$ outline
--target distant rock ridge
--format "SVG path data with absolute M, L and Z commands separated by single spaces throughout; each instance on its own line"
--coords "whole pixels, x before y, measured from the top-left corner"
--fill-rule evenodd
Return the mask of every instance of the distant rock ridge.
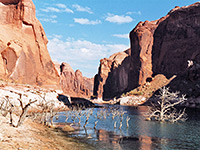
M 105 58 L 101 60 L 98 73 L 95 77 L 94 89 L 94 93 L 98 98 L 109 99 L 131 90 L 137 87 L 145 84 L 147 79 L 155 75 L 160 74 L 164 74 L 168 78 L 172 77 L 173 75 L 177 75 L 177 80 L 180 75 L 182 79 L 184 74 L 187 76 L 188 72 L 191 74 L 191 72 L 188 68 L 188 60 L 190 60 L 196 64 L 200 64 L 200 39 L 200 2 L 187 6 L 181 7 L 176 7 L 170 11 L 167 15 L 158 20 L 152 21 L 139 22 L 135 28 L 130 32 L 130 37 L 131 49 L 127 55 L 123 52 L 112 55 L 109 59 Z M 195 71 L 194 76 L 195 80 L 192 81 L 191 85 L 195 86 L 195 89 L 191 86 L 191 91 L 200 91 L 200 74 L 197 68 L 193 67 Z M 119 64 L 115 65 L 115 57 L 116 55 L 121 58 Z M 182 90 L 176 87 L 178 86 L 170 85 L 176 90 Z M 181 82 L 173 82 L 178 84 Z M 187 80 L 187 77 L 184 78 Z
M 32 0 L 0 0 L 0 62 L 0 78 L 10 80 L 15 82 L 27 84 L 48 85 L 58 85 L 59 81 L 59 76 L 51 59 L 47 49 L 47 43 L 48 41 L 43 28 L 41 24 L 38 20 L 35 15 L 35 7 Z
M 58 70 L 59 70 L 60 74 L 60 84 L 62 89 L 64 93 L 64 94 L 68 95 L 72 97 L 88 97 L 92 96 L 92 95 L 94 80 L 93 78 L 87 78 L 83 76 L 81 71 L 79 70 L 74 71 L 70 65 L 66 63 L 62 63 L 59 67 L 61 68 L 58 68 L 58 65 L 56 65 Z

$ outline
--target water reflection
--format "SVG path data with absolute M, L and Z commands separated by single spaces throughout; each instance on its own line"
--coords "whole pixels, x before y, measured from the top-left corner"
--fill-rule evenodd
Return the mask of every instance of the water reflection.
M 106 143 L 107 143 L 111 144 L 114 149 L 121 149 L 119 142 L 120 138 L 120 136 L 118 135 L 116 135 L 112 132 L 108 132 L 104 130 L 97 130 L 96 132 L 96 136 L 99 142 L 100 141 Z
M 128 115 L 131 118 L 129 122 L 129 128 L 126 128 L 126 124 L 124 120 L 121 131 L 119 128 L 119 120 L 117 120 L 117 128 L 113 127 L 114 122 L 111 116 L 107 116 L 107 120 L 100 120 L 97 125 L 97 129 L 95 130 L 93 129 L 95 120 L 96 118 L 93 116 L 90 117 L 89 122 L 85 128 L 80 127 L 80 129 L 72 132 L 71 136 L 82 137 L 90 143 L 95 143 L 95 147 L 98 149 L 107 149 L 130 150 L 134 149 L 139 150 L 143 150 L 166 149 L 196 149 L 200 148 L 200 120 L 195 117 L 195 119 L 189 119 L 187 122 L 179 124 L 164 123 L 145 121 L 144 114 L 149 108 L 143 106 L 138 108 L 128 107 L 120 107 L 127 113 L 123 114 L 125 119 Z M 97 114 L 98 109 L 103 109 L 99 108 L 94 110 L 94 114 Z M 59 122 L 63 122 L 64 118 L 60 117 Z M 195 116 L 200 113 L 195 112 Z M 190 116 L 192 114 L 189 114 L 189 118 L 194 118 Z
M 140 136 L 140 140 L 141 138 L 142 140 L 140 143 L 140 150 L 151 150 L 152 148 L 151 149 L 152 143 L 152 138 L 147 136 L 142 136 L 144 137 Z

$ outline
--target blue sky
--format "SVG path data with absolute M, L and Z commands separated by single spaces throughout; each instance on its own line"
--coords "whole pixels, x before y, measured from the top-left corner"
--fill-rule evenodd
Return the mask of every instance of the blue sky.
M 79 69 L 81 70 L 84 76 L 92 77 L 97 73 L 100 59 L 108 57 L 114 53 L 125 50 L 130 47 L 128 35 L 131 30 L 136 26 L 138 22 L 148 20 L 150 21 L 158 19 L 166 15 L 170 10 L 176 6 L 187 6 L 198 1 L 193 0 L 33 0 L 36 7 L 36 15 L 42 24 L 49 40 L 48 47 L 49 52 L 53 61 L 69 63 L 74 70 Z

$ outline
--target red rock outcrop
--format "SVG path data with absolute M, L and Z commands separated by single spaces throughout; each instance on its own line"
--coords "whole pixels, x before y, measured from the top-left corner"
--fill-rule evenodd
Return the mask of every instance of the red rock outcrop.
M 0 0 L 0 62 L 0 77 L 3 79 L 8 79 L 15 82 L 22 83 L 42 85 L 57 85 L 59 82 L 59 76 L 51 59 L 46 46 L 48 41 L 42 26 L 35 16 L 35 6 L 31 0 Z
M 178 75 L 169 85 L 170 88 L 175 91 L 179 91 L 184 94 L 185 94 L 189 97 L 200 97 L 200 48 L 200 6 L 200 2 L 184 7 L 177 7 L 171 11 L 169 13 L 167 18 L 159 24 L 154 34 L 154 43 L 152 56 L 153 70 L 154 74 L 162 73 L 169 78 L 174 75 Z
M 133 79 L 132 84 L 133 84 L 133 88 L 137 87 L 137 86 L 145 84 L 147 78 L 152 76 L 152 49 L 154 42 L 154 33 L 156 29 L 160 22 L 166 18 L 167 17 L 164 17 L 160 19 L 155 21 L 151 21 L 139 22 L 137 26 L 130 32 L 131 54 L 131 55 L 133 62 L 132 61 L 133 69 L 131 72 L 131 75 Z
M 120 94 L 127 90 L 129 87 L 129 75 L 131 67 L 131 58 L 129 54 L 130 54 L 130 49 L 126 50 L 126 51 L 113 54 L 113 55 L 108 58 L 101 59 L 98 73 L 95 77 L 94 84 L 94 88 L 93 95 L 98 97 L 99 98 L 108 99 Z
M 192 5 L 184 7 L 176 7 L 172 10 L 164 17 L 158 20 L 149 22 L 150 21 L 140 22 L 138 24 L 130 33 L 131 52 L 126 56 L 121 59 L 122 62 L 114 68 L 114 58 L 104 59 L 101 60 L 98 75 L 95 76 L 94 95 L 97 95 L 98 97 L 109 98 L 116 96 L 121 93 L 128 91 L 137 87 L 145 84 L 147 78 L 152 77 L 152 74 L 163 74 L 169 78 L 174 75 L 189 74 L 191 77 L 191 69 L 187 70 L 188 60 L 193 62 L 195 67 L 193 67 L 194 72 L 192 76 L 196 81 L 192 85 L 196 87 L 194 90 L 200 89 L 200 77 L 199 70 L 197 67 L 200 63 L 200 49 L 199 51 L 200 43 L 200 1 Z M 123 80 L 127 82 L 119 82 Z M 174 83 L 179 84 L 178 81 Z M 126 63 L 125 60 L 129 60 Z M 123 52 L 120 54 L 121 56 Z M 125 71 L 121 71 L 124 69 Z
M 200 62 L 200 33 L 200 4 L 199 2 L 192 5 L 186 7 L 176 8 L 169 12 L 168 17 L 160 23 L 155 32 L 154 36 L 153 57 L 152 56 L 153 62 L 153 72 L 156 74 L 161 73 L 168 77 L 175 75 L 181 74 L 181 73 L 186 71 L 189 59 L 195 62 Z
M 83 77 L 83 76 L 80 70 L 76 70 L 74 73 L 74 71 L 70 65 L 66 63 L 62 63 L 60 67 L 60 81 L 61 87 L 64 93 L 72 97 L 90 97 L 92 95 L 94 79 L 93 78 L 89 78 Z

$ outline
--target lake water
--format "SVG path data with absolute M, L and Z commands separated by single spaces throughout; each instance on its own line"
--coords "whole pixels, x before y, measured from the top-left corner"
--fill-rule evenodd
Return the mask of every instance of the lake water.
M 78 138 L 82 141 L 93 145 L 97 149 L 104 149 L 135 150 L 161 150 L 200 150 L 200 111 L 188 110 L 188 120 L 183 123 L 162 123 L 151 121 L 145 121 L 144 115 L 147 110 L 147 106 L 133 107 L 119 106 L 115 109 L 113 109 L 114 106 L 109 107 L 104 105 L 106 108 L 99 108 L 89 109 L 81 111 L 82 115 L 80 125 L 78 124 L 79 120 L 78 118 L 74 119 L 78 113 L 76 111 L 68 112 L 60 112 L 59 116 L 55 122 L 64 123 L 66 122 L 66 115 L 69 116 L 67 122 L 70 123 L 76 122 L 73 126 L 78 130 L 69 133 L 69 136 Z M 88 123 L 85 128 L 83 126 L 85 122 L 88 113 L 92 114 L 89 118 Z M 127 116 L 130 117 L 129 123 L 129 127 L 127 129 L 126 120 Z M 113 118 L 113 114 L 114 110 L 118 110 L 114 112 L 120 112 L 119 115 Z M 121 129 L 119 129 L 120 124 L 120 120 L 123 120 Z M 98 120 L 95 130 L 94 128 L 94 124 Z M 124 112 L 123 118 L 121 117 L 122 112 Z M 116 127 L 113 125 L 116 124 Z

